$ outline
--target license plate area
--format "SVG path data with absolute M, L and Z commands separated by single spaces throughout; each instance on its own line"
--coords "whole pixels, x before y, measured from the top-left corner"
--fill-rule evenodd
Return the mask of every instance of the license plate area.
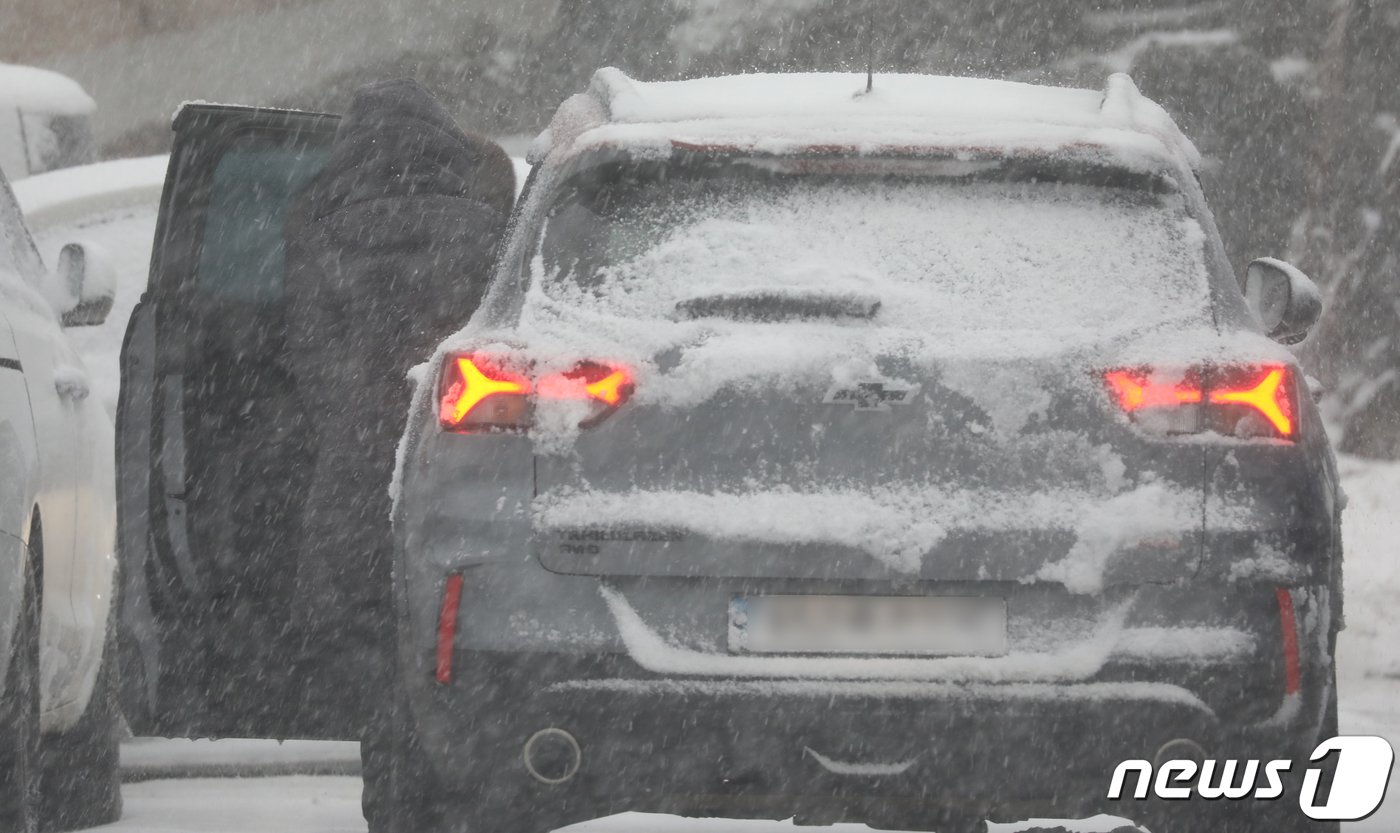
M 739 596 L 729 600 L 729 650 L 734 653 L 776 654 L 938 656 L 1001 656 L 1007 652 L 1007 610 L 1004 598 L 973 596 L 869 596 L 804 594 Z

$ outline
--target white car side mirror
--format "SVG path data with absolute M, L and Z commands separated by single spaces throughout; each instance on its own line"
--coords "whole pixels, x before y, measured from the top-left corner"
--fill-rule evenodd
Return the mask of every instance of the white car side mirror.
M 1283 261 L 1272 258 L 1260 258 L 1251 262 L 1247 268 L 1242 288 L 1246 302 L 1259 318 L 1268 337 L 1283 344 L 1295 344 L 1304 340 L 1321 315 L 1323 305 L 1320 290 L 1302 271 Z
M 115 291 L 115 269 L 103 248 L 91 242 L 75 242 L 64 245 L 59 254 L 56 275 L 72 306 L 62 311 L 61 320 L 64 327 L 96 326 L 105 322 L 113 307 Z

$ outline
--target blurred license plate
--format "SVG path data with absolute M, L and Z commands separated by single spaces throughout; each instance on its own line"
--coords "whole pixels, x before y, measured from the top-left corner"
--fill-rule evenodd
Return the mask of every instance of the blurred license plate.
M 1006 654 L 1006 604 L 1003 598 L 939 596 L 884 596 L 772 595 L 735 597 L 730 604 L 729 648 L 733 652 L 815 654 L 894 654 L 932 656 L 961 655 L 992 656 Z

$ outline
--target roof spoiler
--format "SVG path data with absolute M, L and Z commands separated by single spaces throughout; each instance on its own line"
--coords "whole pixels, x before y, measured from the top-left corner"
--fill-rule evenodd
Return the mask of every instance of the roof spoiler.
M 555 144 L 568 144 L 590 127 L 610 121 L 617 106 L 616 102 L 625 97 L 636 98 L 634 83 L 622 70 L 612 67 L 604 67 L 595 71 L 585 92 L 575 94 L 564 101 L 545 130 L 538 135 L 528 148 L 526 155 L 527 162 L 532 165 L 541 163 Z
M 1193 170 L 1199 170 L 1201 159 L 1199 152 L 1192 143 L 1180 130 L 1167 112 L 1160 105 L 1143 95 L 1131 77 L 1125 73 L 1118 72 L 1110 75 L 1105 84 L 1100 110 L 1106 125 L 1149 134 L 1160 140 L 1169 148 L 1182 154 Z
M 532 143 L 526 156 L 530 164 L 541 163 L 553 147 L 567 145 L 590 128 L 642 110 L 643 103 L 637 84 L 621 70 L 613 67 L 604 67 L 594 72 L 586 91 L 572 96 L 563 103 L 546 129 Z M 1199 170 L 1201 160 L 1199 152 L 1162 107 L 1142 94 L 1128 74 L 1114 73 L 1106 80 L 1099 109 L 1102 127 L 1146 134 L 1160 141 L 1169 151 L 1185 161 L 1194 170 Z

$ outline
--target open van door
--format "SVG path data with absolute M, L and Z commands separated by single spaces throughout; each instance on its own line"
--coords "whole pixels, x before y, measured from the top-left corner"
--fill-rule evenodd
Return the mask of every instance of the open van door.
M 311 470 L 306 413 L 288 362 L 282 226 L 288 210 L 325 164 L 339 119 L 335 115 L 211 105 L 186 105 L 175 119 L 173 148 L 156 229 L 148 286 L 129 323 L 122 352 L 122 388 L 117 417 L 122 585 L 123 706 L 134 733 L 171 736 L 358 737 L 350 717 L 318 709 L 294 671 L 300 643 L 293 595 L 300 502 Z

